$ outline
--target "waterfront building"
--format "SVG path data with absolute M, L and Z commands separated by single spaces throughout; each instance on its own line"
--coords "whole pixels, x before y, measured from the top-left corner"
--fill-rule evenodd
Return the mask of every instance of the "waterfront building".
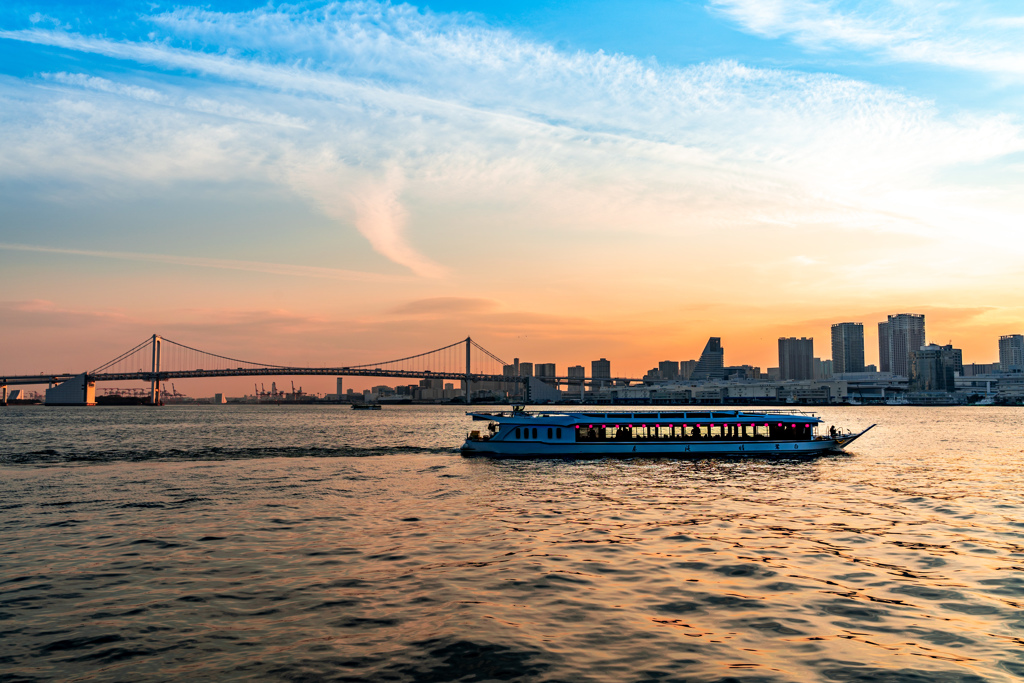
M 579 364 L 575 366 L 570 366 L 567 370 L 567 376 L 570 378 L 569 387 L 579 387 L 585 377 L 585 368 Z M 573 381 L 574 377 L 578 381 Z
M 959 349 L 955 349 L 950 345 L 941 346 L 934 344 L 930 344 L 921 347 L 911 354 L 912 361 L 911 365 L 910 386 L 910 391 L 935 391 L 950 392 L 955 391 L 955 378 L 957 374 L 956 369 L 958 362 L 962 370 L 962 354 Z
M 658 368 L 651 368 L 642 378 L 645 382 L 658 381 L 665 379 L 662 374 L 661 370 Z
M 702 353 L 689 379 L 697 381 L 716 379 L 722 379 L 724 375 L 724 350 L 721 344 L 721 339 L 717 337 L 711 337 L 706 344 Z
M 761 375 L 759 367 L 744 364 L 737 366 L 728 366 L 723 369 L 724 378 L 730 380 L 759 380 Z
M 832 377 L 834 373 L 834 366 L 832 358 L 823 360 L 819 358 L 813 358 L 813 378 L 817 380 L 828 379 Z
M 778 344 L 780 380 L 814 380 L 813 361 L 813 338 L 791 338 L 779 338 Z
M 603 389 L 610 386 L 611 373 L 610 366 L 610 361 L 602 357 L 602 359 L 591 361 L 591 367 L 592 389 L 595 390 Z
M 344 392 L 343 387 L 343 377 L 336 377 L 336 393 L 339 399 L 343 396 Z
M 998 344 L 999 352 L 999 367 L 1002 372 L 1024 372 L 1024 335 L 1018 334 L 1000 336 Z
M 659 362 L 658 367 L 662 379 L 671 380 L 679 379 L 679 361 L 669 361 L 667 360 Z
M 865 367 L 864 371 L 870 373 L 875 373 L 879 372 L 878 366 L 877 366 L 873 364 L 866 364 Z
M 519 377 L 529 377 L 534 376 L 534 364 L 530 362 L 519 362 Z
M 992 363 L 986 364 L 973 363 L 969 364 L 963 364 L 961 376 L 966 377 L 972 377 L 992 374 L 1000 371 L 1000 363 Z
M 879 350 L 881 371 L 909 377 L 911 372 L 911 354 L 925 345 L 925 316 L 921 314 L 897 314 L 888 316 L 886 323 L 879 323 Z
M 844 322 L 831 325 L 831 337 L 833 372 L 838 373 L 864 372 L 864 331 L 862 323 Z

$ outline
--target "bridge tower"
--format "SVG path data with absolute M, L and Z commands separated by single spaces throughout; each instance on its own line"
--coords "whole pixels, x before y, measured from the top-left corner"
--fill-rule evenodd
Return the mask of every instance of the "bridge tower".
M 160 404 L 160 386 L 159 381 L 161 344 L 162 338 L 155 333 L 152 337 L 152 364 L 151 387 L 151 404 L 155 406 Z
M 468 407 L 471 401 L 471 386 L 470 382 L 471 366 L 471 346 L 472 342 L 471 337 L 467 336 L 466 341 L 466 354 L 465 377 L 464 383 L 465 387 L 465 402 Z

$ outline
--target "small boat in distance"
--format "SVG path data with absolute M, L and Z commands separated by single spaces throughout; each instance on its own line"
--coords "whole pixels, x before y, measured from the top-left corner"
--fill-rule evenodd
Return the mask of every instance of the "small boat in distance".
M 382 406 L 379 404 L 369 404 L 353 403 L 351 407 L 354 410 L 381 410 Z
M 858 433 L 837 431 L 834 426 L 821 435 L 817 433 L 822 421 L 813 413 L 797 411 L 689 410 L 629 412 L 553 412 L 529 412 L 519 405 L 510 412 L 469 412 L 471 418 L 489 422 L 486 433 L 476 430 L 470 432 L 460 451 L 464 456 L 481 455 L 495 457 L 603 457 L 626 456 L 804 456 L 839 451 L 872 428 L 874 424 Z

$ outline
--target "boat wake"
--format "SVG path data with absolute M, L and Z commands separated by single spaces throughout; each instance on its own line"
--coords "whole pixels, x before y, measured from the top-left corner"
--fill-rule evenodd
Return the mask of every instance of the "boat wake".
M 242 448 L 207 447 L 193 449 L 141 450 L 70 450 L 46 449 L 30 452 L 7 454 L 0 454 L 0 463 L 14 465 L 79 464 L 121 462 L 130 462 L 246 460 L 276 458 L 349 458 L 382 457 L 404 455 L 457 455 L 457 449 L 451 448 L 382 447 L 372 448 L 341 447 L 337 448 L 281 447 Z

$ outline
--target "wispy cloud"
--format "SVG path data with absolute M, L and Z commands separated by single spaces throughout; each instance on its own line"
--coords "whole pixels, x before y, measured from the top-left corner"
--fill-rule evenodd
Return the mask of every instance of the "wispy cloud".
M 433 297 L 426 299 L 420 299 L 408 302 L 392 309 L 392 313 L 403 315 L 441 315 L 488 312 L 492 311 L 499 305 L 496 301 L 488 299 L 469 297 Z
M 391 276 L 338 269 L 309 266 L 211 258 L 155 254 L 61 248 L 19 244 L 0 243 L 0 250 L 54 254 L 155 263 L 183 266 L 254 272 L 273 275 L 305 277 L 358 282 L 398 282 L 409 279 L 398 276 Z
M 983 3 L 955 1 L 938 3 L 919 0 L 884 0 L 877 2 L 838 3 L 831 0 L 710 0 L 709 6 L 752 33 L 772 38 L 788 37 L 798 44 L 816 50 L 850 49 L 870 52 L 898 62 L 930 64 L 1017 76 L 1024 74 L 1024 16 L 993 15 Z

